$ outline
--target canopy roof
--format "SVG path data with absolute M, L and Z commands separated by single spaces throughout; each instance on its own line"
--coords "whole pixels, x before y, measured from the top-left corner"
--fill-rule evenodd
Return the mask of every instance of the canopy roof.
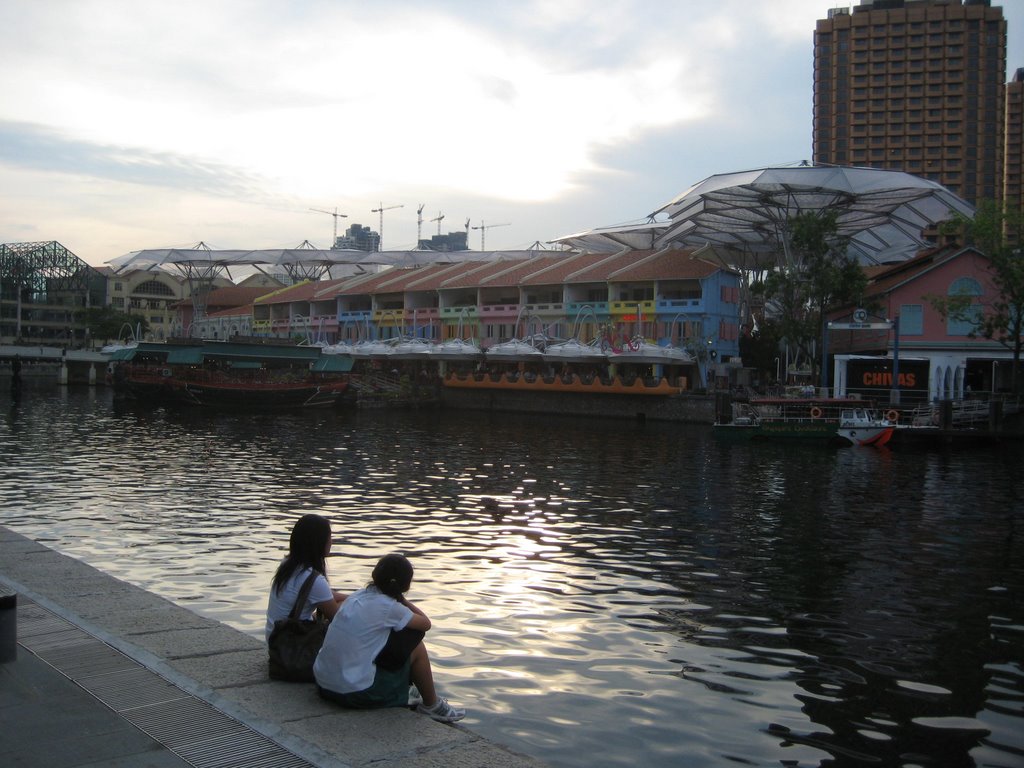
M 425 250 L 368 252 L 359 250 L 323 250 L 307 248 L 246 250 L 216 250 L 204 248 L 174 249 L 176 248 L 133 251 L 106 263 L 117 273 L 132 270 L 145 270 L 157 267 L 174 267 L 187 274 L 199 274 L 241 266 L 282 266 L 290 275 L 308 279 L 318 279 L 325 274 L 329 275 L 332 267 L 343 265 L 412 266 L 435 263 L 459 263 L 464 261 L 525 259 L 535 255 L 537 251 L 494 251 L 490 252 L 470 251 L 444 252 Z
M 759 169 L 711 176 L 690 188 L 651 215 L 669 217 L 657 240 L 658 246 L 707 244 L 778 256 L 788 252 L 788 230 L 790 218 L 809 211 L 837 211 L 839 235 L 850 238 L 849 250 L 863 263 L 880 263 L 904 260 L 930 244 L 922 238 L 923 229 L 959 214 L 973 216 L 973 207 L 938 183 L 906 173 L 879 169 L 825 166 L 802 166 Z
M 653 250 L 659 238 L 670 224 L 666 221 L 654 221 L 653 216 L 641 223 L 629 224 L 598 228 L 561 237 L 553 241 L 576 249 L 586 253 L 615 253 L 626 249 L 633 250 Z

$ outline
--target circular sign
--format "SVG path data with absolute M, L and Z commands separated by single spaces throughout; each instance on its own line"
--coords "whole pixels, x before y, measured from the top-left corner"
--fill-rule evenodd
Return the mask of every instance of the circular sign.
M 868 314 L 866 310 L 858 308 L 853 313 L 853 319 L 855 322 L 862 323 L 866 321 Z

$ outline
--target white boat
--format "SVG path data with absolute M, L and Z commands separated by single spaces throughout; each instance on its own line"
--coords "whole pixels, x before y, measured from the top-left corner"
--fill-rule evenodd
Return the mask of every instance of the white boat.
M 872 409 L 862 408 L 846 408 L 841 411 L 837 434 L 855 445 L 880 447 L 886 445 L 892 437 L 896 429 L 895 423 L 879 415 Z

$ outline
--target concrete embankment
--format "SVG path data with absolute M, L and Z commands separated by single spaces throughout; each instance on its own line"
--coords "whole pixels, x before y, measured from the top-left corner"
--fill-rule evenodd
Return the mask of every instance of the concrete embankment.
M 0 741 L 0 765 L 81 765 L 86 754 L 97 754 L 96 764 L 149 765 L 324 767 L 377 766 L 398 768 L 441 767 L 542 768 L 542 763 L 485 740 L 463 726 L 441 724 L 405 709 L 346 711 L 319 698 L 313 685 L 280 683 L 267 678 L 264 642 L 115 578 L 0 526 L 0 591 L 17 593 L 17 660 L 0 663 L 0 712 L 5 724 Z M 143 732 L 148 744 L 117 747 L 114 723 L 124 726 L 133 733 Z M 43 733 L 61 732 L 60 739 L 39 738 Z

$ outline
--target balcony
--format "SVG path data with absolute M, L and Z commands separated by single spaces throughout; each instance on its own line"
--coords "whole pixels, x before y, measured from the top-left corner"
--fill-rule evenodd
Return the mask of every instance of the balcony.
M 609 316 L 609 302 L 571 302 L 564 305 L 566 318 L 574 318 L 585 310 L 592 310 L 594 314 L 601 320 L 606 320 Z
M 520 312 L 520 306 L 517 304 L 499 304 L 495 305 L 481 305 L 479 308 L 479 316 L 481 320 L 500 317 L 515 317 Z
M 337 316 L 338 320 L 343 323 L 348 322 L 364 322 L 372 316 L 372 311 L 368 309 L 364 309 L 362 310 L 354 310 L 339 312 Z
M 556 303 L 547 303 L 529 304 L 525 305 L 525 311 L 538 315 L 551 316 L 551 315 L 564 316 L 565 310 L 565 305 L 560 302 Z
M 639 312 L 653 316 L 655 308 L 655 300 L 625 300 L 610 302 L 610 311 L 613 316 L 617 315 L 632 314 Z
M 688 299 L 669 299 L 657 301 L 657 313 L 659 317 L 673 315 L 680 313 L 692 314 L 693 313 L 700 313 L 704 311 L 704 303 L 702 298 L 690 298 Z
M 458 320 L 461 316 L 468 320 L 476 320 L 478 317 L 477 305 L 463 305 L 461 306 L 444 307 L 440 308 L 440 317 L 445 320 Z

